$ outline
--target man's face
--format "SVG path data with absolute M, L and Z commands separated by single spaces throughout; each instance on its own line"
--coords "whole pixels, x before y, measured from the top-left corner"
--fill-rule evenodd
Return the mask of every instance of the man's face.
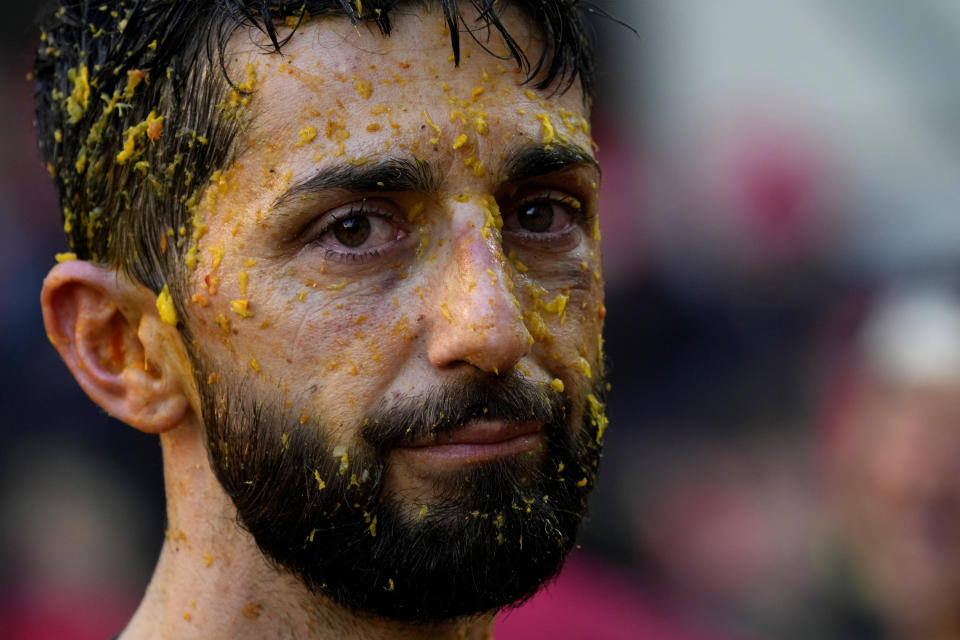
M 253 117 L 234 163 L 210 184 L 196 211 L 196 264 L 189 279 L 190 319 L 213 466 L 261 548 L 313 588 L 355 608 L 398 618 L 444 618 L 492 609 L 524 596 L 556 569 L 572 539 L 594 477 L 605 420 L 600 402 L 602 295 L 596 214 L 597 172 L 579 89 L 551 97 L 518 84 L 522 76 L 466 38 L 460 68 L 450 63 L 450 37 L 435 9 L 392 13 L 393 38 L 339 18 L 316 19 L 301 28 L 280 56 L 262 54 L 246 33 L 234 39 L 233 79 L 253 93 L 223 105 L 224 117 Z M 503 21 L 534 61 L 540 53 L 522 17 L 507 15 Z M 495 53 L 507 53 L 498 38 L 477 34 Z
M 852 402 L 841 443 L 837 491 L 840 516 L 852 552 L 866 581 L 866 587 L 884 615 L 899 625 L 916 626 L 955 620 L 960 591 L 960 554 L 955 543 L 960 531 L 960 478 L 957 471 L 960 460 L 960 432 L 957 428 L 960 411 L 960 380 L 927 380 L 919 383 L 870 378 Z

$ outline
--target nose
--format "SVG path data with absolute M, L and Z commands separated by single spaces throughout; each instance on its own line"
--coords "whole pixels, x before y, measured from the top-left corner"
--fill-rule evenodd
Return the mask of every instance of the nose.
M 525 326 L 520 307 L 511 291 L 512 283 L 497 239 L 486 237 L 474 229 L 459 236 L 452 249 L 452 257 L 440 266 L 442 282 L 438 289 L 438 295 L 432 299 L 436 307 L 431 313 L 433 320 L 427 351 L 429 362 L 439 368 L 447 368 L 466 363 L 488 373 L 497 375 L 508 371 L 529 352 L 533 341 Z

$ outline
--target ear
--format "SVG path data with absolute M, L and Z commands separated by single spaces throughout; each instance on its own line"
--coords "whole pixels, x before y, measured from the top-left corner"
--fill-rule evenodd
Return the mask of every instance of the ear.
M 123 274 L 85 261 L 73 260 L 56 265 L 44 280 L 41 300 L 46 333 L 77 381 L 91 399 L 112 416 L 146 433 L 158 434 L 171 430 L 195 416 L 194 389 L 190 363 L 178 330 L 160 319 L 156 306 L 156 296 L 143 285 L 133 282 Z

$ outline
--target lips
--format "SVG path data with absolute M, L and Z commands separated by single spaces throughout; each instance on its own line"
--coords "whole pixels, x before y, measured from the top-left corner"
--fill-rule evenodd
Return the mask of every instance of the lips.
M 507 423 L 496 421 L 475 421 L 453 431 L 426 437 L 404 446 L 410 448 L 416 448 L 449 445 L 481 445 L 501 443 L 527 434 L 540 432 L 541 426 L 537 423 Z
M 398 453 L 416 458 L 419 463 L 444 465 L 480 462 L 525 452 L 536 446 L 540 441 L 541 424 L 532 422 L 512 423 L 496 421 L 474 421 L 451 432 L 420 439 L 397 449 Z

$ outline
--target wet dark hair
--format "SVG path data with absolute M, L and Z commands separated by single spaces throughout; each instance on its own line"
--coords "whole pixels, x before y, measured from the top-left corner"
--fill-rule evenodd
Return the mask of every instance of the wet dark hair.
M 232 159 L 243 118 L 236 106 L 247 101 L 245 87 L 227 76 L 226 46 L 237 29 L 250 28 L 266 34 L 272 44 L 266 50 L 280 52 L 293 33 L 280 37 L 275 26 L 281 21 L 297 28 L 311 14 L 341 14 L 356 24 L 373 22 L 385 37 L 391 34 L 390 11 L 405 0 L 61 0 L 43 23 L 35 70 L 35 98 L 40 151 L 58 190 L 66 236 L 77 257 L 117 268 L 158 293 L 168 283 L 182 314 L 185 274 L 204 226 L 192 214 L 202 189 Z M 449 28 L 454 58 L 458 63 L 463 32 L 485 49 L 490 34 L 498 34 L 527 81 L 540 90 L 564 91 L 578 80 L 588 101 L 593 88 L 593 55 L 580 0 L 468 0 L 479 12 L 478 21 L 465 24 L 455 0 L 435 0 Z M 499 17 L 506 3 L 525 12 L 542 33 L 544 47 L 538 58 L 530 60 L 506 30 Z

